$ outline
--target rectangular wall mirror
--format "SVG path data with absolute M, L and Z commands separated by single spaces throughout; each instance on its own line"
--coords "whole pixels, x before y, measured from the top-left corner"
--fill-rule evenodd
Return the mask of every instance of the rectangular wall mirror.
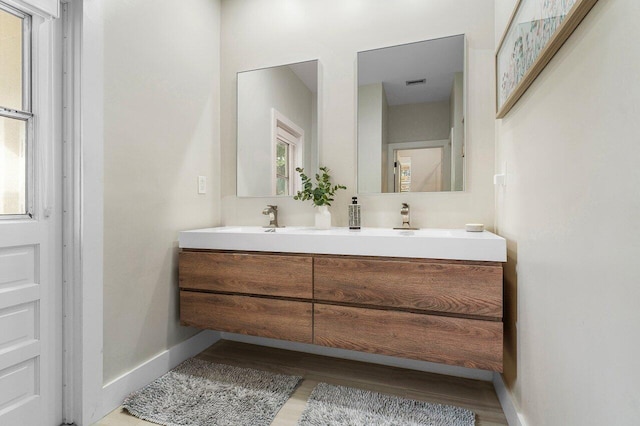
M 459 191 L 464 190 L 464 154 L 465 138 L 464 121 L 466 100 L 465 87 L 465 39 L 464 34 L 448 37 L 367 51 L 358 53 L 358 145 L 357 150 L 358 166 L 357 173 L 359 193 L 381 193 Z
M 295 171 L 296 167 L 302 167 L 308 172 L 315 173 L 317 169 L 318 153 L 317 127 L 319 62 L 316 60 L 242 72 L 237 74 L 237 103 L 238 107 L 237 136 L 237 196 L 242 197 L 256 197 L 293 196 L 300 187 L 299 175 Z

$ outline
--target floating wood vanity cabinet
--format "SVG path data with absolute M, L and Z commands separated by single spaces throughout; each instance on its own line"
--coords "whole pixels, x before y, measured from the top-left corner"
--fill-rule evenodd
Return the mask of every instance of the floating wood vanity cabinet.
M 180 314 L 182 324 L 204 328 L 300 342 L 487 370 L 502 371 L 503 343 L 502 302 L 502 263 L 496 262 L 463 261 L 363 256 L 317 255 L 182 249 L 179 260 Z

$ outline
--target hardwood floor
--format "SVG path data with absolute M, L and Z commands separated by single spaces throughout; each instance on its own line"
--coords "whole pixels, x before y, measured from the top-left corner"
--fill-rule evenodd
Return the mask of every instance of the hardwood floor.
M 295 425 L 306 404 L 307 399 L 315 385 L 320 382 L 349 386 L 424 401 L 455 405 L 473 410 L 476 414 L 476 426 L 508 425 L 491 383 L 436 374 L 328 357 L 222 340 L 201 353 L 196 357 L 214 362 L 289 374 L 301 375 L 304 379 L 276 417 L 272 425 L 277 426 L 286 426 Z M 98 426 L 140 426 L 153 424 L 136 418 L 118 408 L 97 423 Z

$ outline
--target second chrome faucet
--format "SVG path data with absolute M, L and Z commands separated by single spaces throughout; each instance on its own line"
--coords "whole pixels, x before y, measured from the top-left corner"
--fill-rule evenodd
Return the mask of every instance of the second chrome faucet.
M 402 206 L 400 212 L 402 220 L 402 224 L 401 227 L 395 227 L 394 229 L 412 230 L 416 230 L 420 228 L 417 228 L 411 227 L 410 222 L 410 209 L 408 203 L 402 203 Z

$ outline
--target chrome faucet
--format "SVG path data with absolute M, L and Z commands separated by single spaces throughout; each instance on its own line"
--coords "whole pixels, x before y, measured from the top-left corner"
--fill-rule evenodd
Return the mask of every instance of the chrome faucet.
M 278 225 L 278 219 L 277 212 L 278 214 L 277 206 L 275 205 L 267 205 L 267 206 L 262 212 L 263 215 L 268 215 L 270 220 L 270 221 L 269 225 L 263 227 L 268 228 L 278 228 L 282 227 Z
M 401 216 L 402 220 L 402 226 L 400 227 L 395 227 L 392 229 L 399 230 L 403 230 L 407 231 L 416 230 L 420 229 L 418 228 L 411 227 L 410 222 L 410 209 L 408 203 L 402 203 L 402 207 L 400 211 Z
M 402 228 L 411 228 L 410 223 L 410 211 L 408 203 L 402 203 L 402 207 L 400 211 L 400 212 L 402 219 Z

